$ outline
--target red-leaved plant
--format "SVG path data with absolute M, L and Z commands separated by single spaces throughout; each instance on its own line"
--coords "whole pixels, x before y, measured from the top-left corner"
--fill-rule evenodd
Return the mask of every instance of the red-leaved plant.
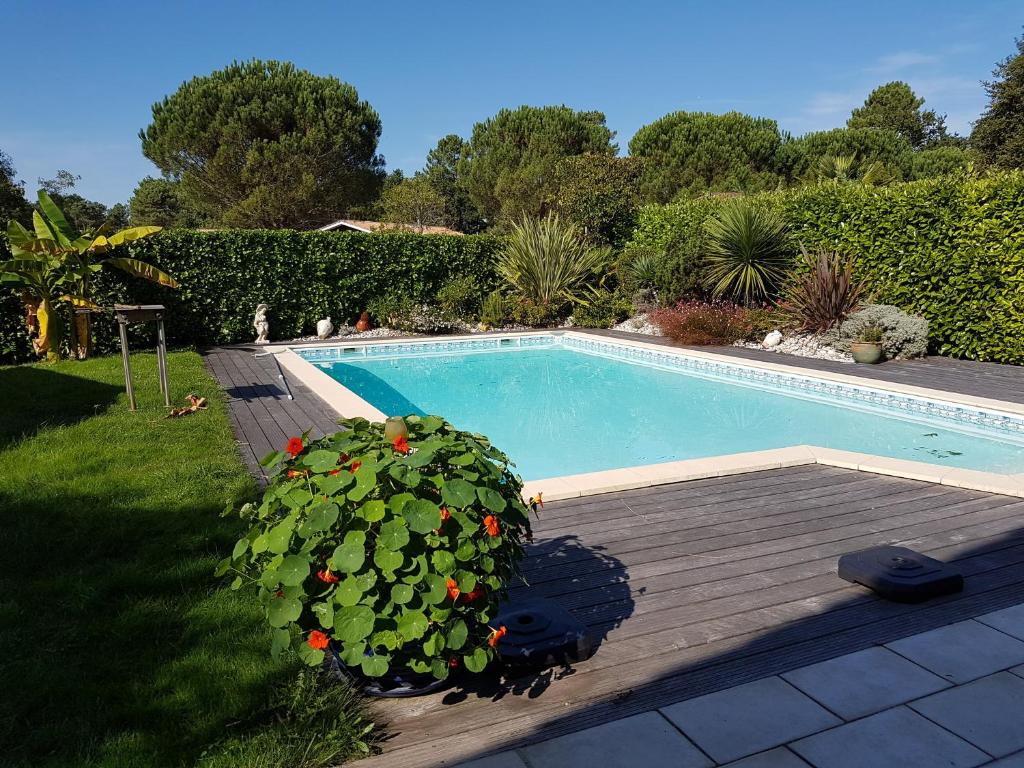
M 754 324 L 747 312 L 743 307 L 727 302 L 717 302 L 683 301 L 674 306 L 656 310 L 650 314 L 650 321 L 657 326 L 665 336 L 680 344 L 695 345 L 710 345 L 731 344 L 736 341 L 749 337 L 754 329 Z

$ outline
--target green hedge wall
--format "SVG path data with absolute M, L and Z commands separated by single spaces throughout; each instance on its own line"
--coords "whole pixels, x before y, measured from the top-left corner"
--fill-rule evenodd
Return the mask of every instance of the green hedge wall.
M 107 269 L 96 280 L 95 297 L 104 306 L 117 301 L 136 303 L 162 303 L 168 307 L 167 331 L 170 344 L 198 346 L 249 341 L 255 336 L 251 323 L 256 304 L 268 303 L 272 339 L 285 339 L 313 333 L 316 321 L 329 315 L 335 324 L 353 323 L 373 298 L 395 291 L 419 301 L 434 302 L 438 289 L 456 277 L 471 275 L 483 296 L 499 284 L 492 265 L 501 240 L 487 235 L 459 236 L 421 235 L 409 233 L 350 233 L 261 230 L 228 230 L 208 232 L 170 229 L 131 247 L 132 255 L 156 265 L 173 275 L 183 286 L 177 290 L 161 288 Z M 0 301 L 0 352 L 5 362 L 28 359 L 30 350 L 22 326 L 22 312 L 18 298 L 5 294 Z M 116 349 L 116 323 L 108 317 L 98 317 L 94 324 L 98 352 Z M 153 344 L 153 329 L 140 327 L 133 330 L 133 343 Z
M 953 176 L 876 188 L 853 184 L 813 186 L 759 196 L 757 201 L 777 209 L 789 225 L 795 256 L 800 241 L 812 249 L 822 246 L 854 255 L 859 274 L 868 279 L 878 302 L 893 304 L 929 319 L 931 350 L 944 355 L 1024 365 L 1024 173 L 1010 172 L 981 177 Z M 701 200 L 643 209 L 631 244 L 663 249 L 703 222 L 722 201 Z

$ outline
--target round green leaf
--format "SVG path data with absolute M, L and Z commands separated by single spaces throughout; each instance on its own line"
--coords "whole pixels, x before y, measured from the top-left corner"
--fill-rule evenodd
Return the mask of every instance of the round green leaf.
M 364 640 L 371 634 L 375 620 L 375 613 L 370 607 L 363 605 L 341 607 L 335 612 L 334 631 L 336 638 L 345 643 L 352 643 Z
M 459 478 L 455 478 L 445 482 L 442 488 L 442 498 L 446 504 L 462 508 L 472 505 L 476 499 L 476 490 L 474 486 L 465 480 Z
M 401 512 L 410 530 L 424 535 L 440 527 L 441 523 L 440 509 L 436 503 L 422 499 L 417 499 L 406 504 Z
M 300 532 L 303 537 L 307 538 L 313 534 L 321 532 L 329 529 L 337 522 L 340 512 L 339 507 L 335 504 L 325 504 L 314 509 L 301 527 Z
M 347 494 L 349 499 L 353 501 L 360 501 L 375 487 L 377 482 L 376 473 L 374 469 L 368 466 L 361 466 L 355 473 L 355 485 Z
M 249 538 L 241 538 L 236 544 L 232 553 L 231 560 L 237 559 L 247 552 L 249 547 Z
M 312 612 L 316 615 L 320 625 L 324 628 L 329 628 L 333 626 L 334 618 L 334 611 L 333 604 L 328 601 L 324 601 L 316 604 L 312 606 Z
M 331 562 L 333 566 L 333 570 L 344 573 L 353 573 L 361 568 L 365 559 L 365 545 L 361 543 L 351 542 L 347 542 L 337 547 L 334 551 L 331 557 Z
M 370 500 L 365 503 L 357 510 L 356 514 L 369 522 L 376 522 L 384 518 L 386 507 L 385 503 L 381 500 Z
M 477 495 L 483 505 L 488 509 L 495 513 L 500 513 L 504 511 L 506 507 L 506 501 L 502 495 L 494 489 L 486 487 L 477 488 Z
M 404 613 L 398 618 L 397 627 L 397 631 L 405 641 L 416 640 L 422 637 L 428 628 L 428 621 L 426 617 L 423 613 L 416 611 Z
M 309 562 L 302 556 L 292 554 L 285 557 L 282 563 L 277 570 L 278 576 L 282 584 L 288 586 L 296 586 L 302 584 L 309 574 Z
M 320 649 L 315 649 L 308 645 L 308 643 L 303 642 L 298 648 L 298 655 L 303 662 L 310 666 L 318 666 L 322 663 L 326 653 Z
M 404 555 L 399 551 L 395 551 L 380 547 L 377 547 L 374 554 L 374 563 L 384 571 L 391 574 L 399 568 L 400 568 L 404 561 Z
M 268 616 L 268 620 L 272 627 L 283 627 L 292 622 L 297 621 L 302 611 L 302 604 L 298 599 L 283 597 L 276 597 L 271 600 L 267 610 Z
M 334 595 L 337 602 L 343 606 L 353 606 L 359 603 L 366 591 L 358 578 L 349 576 L 337 583 Z
M 471 560 L 477 556 L 477 547 L 472 539 L 467 538 L 461 541 L 461 542 L 455 553 L 456 560 L 464 561 Z
M 411 585 L 401 583 L 396 585 L 392 588 L 391 595 L 391 600 L 397 604 L 406 604 L 413 598 L 414 590 Z
M 488 651 L 483 648 L 477 648 L 469 655 L 464 657 L 464 663 L 467 670 L 475 673 L 482 672 L 486 667 L 490 659 Z
M 460 619 L 455 619 L 451 624 L 448 630 L 447 643 L 448 647 L 452 649 L 459 649 L 463 647 L 468 637 L 468 628 L 464 620 Z
M 443 550 L 437 550 L 432 553 L 431 560 L 434 567 L 439 573 L 446 575 L 451 574 L 455 568 L 455 558 L 450 552 Z
M 448 663 L 444 659 L 436 658 L 431 661 L 430 670 L 432 675 L 439 680 L 444 680 L 448 677 L 449 671 Z
M 387 673 L 389 666 L 389 661 L 387 657 L 375 655 L 369 656 L 364 656 L 361 660 L 360 665 L 363 673 L 369 677 L 380 677 Z
M 409 541 L 409 532 L 403 519 L 394 519 L 382 524 L 377 539 L 378 548 L 383 547 L 392 551 L 399 550 L 405 546 Z
M 427 590 L 423 594 L 423 600 L 429 605 L 435 605 L 442 602 L 447 597 L 447 590 L 446 579 L 442 576 L 437 574 L 429 573 L 423 577 L 423 583 L 427 586 Z
M 276 554 L 282 554 L 288 551 L 293 530 L 294 522 L 293 518 L 288 518 L 283 521 L 268 531 L 266 535 L 266 546 L 269 551 Z

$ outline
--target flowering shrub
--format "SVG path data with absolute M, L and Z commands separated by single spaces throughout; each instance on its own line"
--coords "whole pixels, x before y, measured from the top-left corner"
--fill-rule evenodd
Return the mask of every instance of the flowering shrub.
M 693 301 L 684 301 L 673 307 L 656 310 L 650 314 L 650 320 L 669 338 L 678 343 L 692 345 L 730 344 L 741 339 L 750 337 L 754 329 L 754 324 L 744 308 L 730 303 L 722 302 L 708 303 Z
M 257 589 L 273 632 L 272 650 L 276 655 L 291 647 L 310 665 L 319 664 L 332 646 L 344 663 L 374 678 L 394 669 L 408 668 L 443 680 L 454 666 L 480 672 L 493 657 L 503 629 L 489 626 L 508 582 L 516 572 L 527 519 L 520 479 L 511 473 L 509 459 L 482 436 L 459 431 L 438 417 L 407 417 L 409 436 L 386 441 L 383 424 L 357 419 L 340 421 L 347 430 L 313 441 L 293 437 L 283 451 L 271 453 L 262 463 L 273 468 L 271 482 L 260 503 L 243 505 L 240 515 L 253 526 L 219 567 L 219 573 L 237 572 L 232 589 L 249 585 Z

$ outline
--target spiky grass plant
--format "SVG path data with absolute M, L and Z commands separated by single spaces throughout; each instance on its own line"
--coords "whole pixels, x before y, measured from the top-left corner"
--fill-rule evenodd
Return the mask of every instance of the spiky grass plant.
M 573 223 L 563 220 L 557 214 L 551 213 L 542 219 L 527 218 L 513 224 L 505 247 L 498 258 L 497 270 L 520 297 L 541 306 L 556 306 L 578 301 L 586 281 L 609 265 L 611 253 L 609 248 L 595 248 L 586 243 L 581 231 Z
M 725 204 L 717 216 L 711 218 L 706 225 L 705 259 L 707 264 L 705 281 L 715 298 L 728 297 L 749 305 L 770 299 L 782 284 L 788 259 L 785 225 L 777 215 L 742 199 L 736 199 Z

